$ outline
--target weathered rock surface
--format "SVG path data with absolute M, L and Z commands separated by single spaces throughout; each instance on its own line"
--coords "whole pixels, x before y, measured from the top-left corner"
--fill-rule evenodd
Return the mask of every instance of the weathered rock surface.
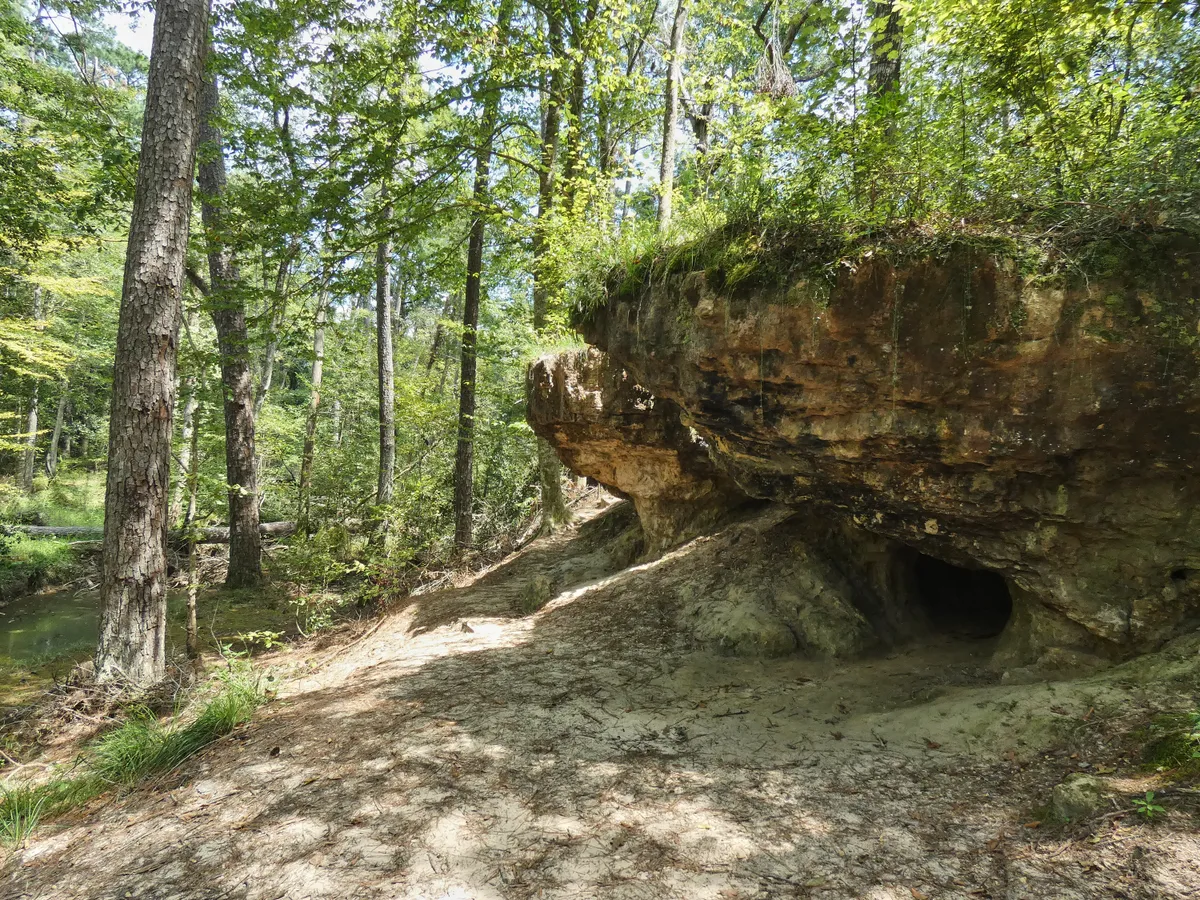
M 706 444 L 690 429 L 681 424 L 679 410 L 673 402 L 655 398 L 638 386 L 628 373 L 593 348 L 540 358 L 530 369 L 528 419 L 535 431 L 555 447 L 566 466 L 578 474 L 585 475 L 634 501 L 651 554 L 702 532 L 747 497 L 710 459 Z
M 1105 804 L 1112 791 L 1104 780 L 1081 772 L 1067 777 L 1064 781 L 1053 788 L 1051 800 L 1051 809 L 1054 815 L 1061 820 L 1073 822 L 1093 815 Z
M 838 267 L 834 279 L 802 273 L 751 288 L 726 289 L 722 271 L 680 273 L 617 292 L 582 323 L 586 339 L 607 352 L 612 363 L 588 362 L 641 387 L 639 404 L 669 409 L 706 444 L 711 467 L 689 462 L 703 484 L 720 485 L 722 473 L 748 495 L 818 510 L 939 560 L 1004 576 L 1014 607 L 997 659 L 1005 665 L 1119 658 L 1157 645 L 1200 619 L 1200 366 L 1200 249 L 1182 237 L 1131 235 L 1109 274 L 1047 278 L 1024 274 L 1018 260 L 967 246 L 901 262 L 878 253 Z M 632 460 L 661 459 L 649 449 L 667 429 L 647 426 L 616 387 L 582 391 L 569 373 L 577 363 L 564 359 L 541 368 L 556 371 L 552 406 L 533 407 L 531 417 L 579 472 L 594 467 L 578 404 L 567 401 L 587 393 L 590 422 L 606 424 L 603 452 L 611 484 L 635 496 L 652 497 L 661 469 Z M 621 469 L 623 453 L 637 471 L 631 479 Z

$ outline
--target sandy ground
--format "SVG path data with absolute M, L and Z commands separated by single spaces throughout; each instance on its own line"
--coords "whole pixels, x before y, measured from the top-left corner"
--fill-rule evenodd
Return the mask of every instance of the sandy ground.
M 207 900 L 589 898 L 1057 898 L 1200 897 L 1200 804 L 1194 794 L 1168 793 L 1170 812 L 1158 822 L 1142 823 L 1120 798 L 1091 821 L 1067 828 L 1031 827 L 1053 784 L 1070 771 L 1112 765 L 1130 797 L 1148 782 L 1128 764 L 1119 735 L 1152 706 L 1196 699 L 1197 641 L 1183 642 L 1150 663 L 1114 670 L 1092 680 L 1021 686 L 1003 683 L 986 670 L 987 643 L 940 641 L 854 664 L 728 658 L 699 651 L 681 636 L 672 600 L 657 589 L 665 576 L 705 561 L 705 538 L 654 563 L 618 570 L 610 514 L 533 545 L 466 586 L 420 596 L 350 644 L 281 657 L 289 675 L 280 696 L 250 724 L 170 777 L 44 829 L 0 871 L 0 896 L 7 898 L 203 898 Z M 533 615 L 519 613 L 520 597 L 539 576 L 554 585 L 555 599 Z

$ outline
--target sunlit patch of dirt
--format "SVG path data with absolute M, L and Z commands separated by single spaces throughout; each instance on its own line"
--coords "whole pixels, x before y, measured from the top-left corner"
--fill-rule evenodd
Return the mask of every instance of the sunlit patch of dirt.
M 586 518 L 573 530 L 540 540 L 467 584 L 420 596 L 364 634 L 301 659 L 299 651 L 277 657 L 290 675 L 276 700 L 249 726 L 189 763 L 169 783 L 150 786 L 45 829 L 3 872 L 3 895 L 24 898 L 242 898 L 256 900 L 315 898 L 768 898 L 1013 898 L 1182 897 L 1197 887 L 1195 807 L 1178 798 L 1161 822 L 1144 824 L 1120 805 L 1075 828 L 1026 827 L 1054 784 L 1070 771 L 1119 763 L 1113 736 L 1154 697 L 1168 699 L 1137 670 L 1118 669 L 1086 681 L 1017 686 L 1000 683 L 986 670 L 987 643 L 945 640 L 854 663 L 737 659 L 700 652 L 681 635 L 672 596 L 655 588 L 671 567 L 703 565 L 703 538 L 653 563 L 630 567 L 611 550 L 617 530 Z M 1188 645 L 1154 669 L 1154 684 L 1176 684 L 1196 667 L 1196 647 Z M 532 616 L 520 612 L 523 592 L 536 577 L 550 582 L 554 598 Z

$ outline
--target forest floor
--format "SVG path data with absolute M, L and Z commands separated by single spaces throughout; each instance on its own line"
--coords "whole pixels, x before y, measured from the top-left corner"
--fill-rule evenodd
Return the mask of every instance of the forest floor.
M 1141 766 L 1139 732 L 1155 714 L 1196 702 L 1199 639 L 1180 641 L 1161 653 L 1083 680 L 1020 685 L 1003 682 L 986 669 L 987 642 L 940 640 L 854 663 L 732 658 L 699 651 L 678 629 L 674 599 L 660 588 L 664 571 L 705 564 L 704 537 L 654 562 L 622 568 L 622 510 L 591 510 L 578 526 L 536 542 L 466 584 L 410 598 L 389 616 L 336 643 L 293 648 L 266 658 L 283 680 L 279 696 L 246 726 L 161 780 L 43 827 L 0 871 L 0 896 L 27 900 L 203 898 L 207 900 L 589 898 L 1056 898 L 1200 898 L 1200 795 Z M 1077 770 L 1108 773 L 1116 797 L 1086 822 L 1054 826 L 1043 811 L 1053 785 Z M 1166 812 L 1147 822 L 1134 813 L 1132 797 L 1157 789 Z M 554 598 L 535 613 L 521 611 L 537 583 L 552 583 Z

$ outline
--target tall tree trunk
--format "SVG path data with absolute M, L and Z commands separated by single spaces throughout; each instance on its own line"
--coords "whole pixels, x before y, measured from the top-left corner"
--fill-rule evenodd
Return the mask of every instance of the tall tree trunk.
M 585 159 L 583 117 L 586 95 L 586 75 L 590 49 L 588 37 L 598 10 L 598 0 L 588 0 L 583 22 L 578 22 L 572 15 L 572 26 L 570 36 L 572 64 L 567 123 L 563 187 L 563 204 L 569 215 L 575 212 L 575 201 L 585 168 Z
M 23 491 L 27 494 L 33 494 L 36 454 L 36 447 L 39 418 L 39 403 L 40 381 L 34 380 L 28 406 L 26 431 L 22 461 L 21 486 Z
M 62 383 L 51 440 L 46 459 L 46 469 L 48 477 L 52 479 L 56 476 L 59 458 L 59 446 L 62 435 L 66 410 L 69 400 L 69 384 L 65 379 Z
M 195 458 L 192 452 L 192 440 L 195 429 L 194 421 L 198 405 L 197 380 L 195 374 L 190 374 L 186 381 L 186 395 L 182 416 L 182 435 L 179 472 L 172 497 L 169 519 L 172 524 L 177 523 L 184 512 L 185 495 L 191 474 L 195 464 Z
M 473 479 L 477 362 L 477 335 L 481 295 L 486 214 L 490 198 L 490 169 L 501 98 L 501 88 L 493 81 L 489 84 L 480 125 L 480 141 L 476 159 L 473 198 L 474 216 L 470 225 L 461 347 L 459 413 L 454 482 L 455 541 L 459 547 L 468 547 L 472 544 Z M 503 0 L 498 13 L 497 26 L 498 42 L 496 50 L 501 53 L 506 45 L 512 12 L 512 0 Z
M 110 422 L 101 595 L 101 626 L 95 666 L 98 681 L 156 682 L 165 672 L 166 595 L 165 590 L 168 498 L 177 349 L 185 259 L 199 129 L 199 100 L 208 34 L 208 0 L 159 0 L 156 10 L 138 170 L 124 274 L 114 369 Z
M 24 449 L 22 458 L 21 487 L 26 494 L 32 494 L 35 469 L 37 436 L 39 417 L 39 403 L 40 381 L 34 379 L 27 410 L 27 423 Z M 33 289 L 33 317 L 35 321 L 41 319 L 43 314 L 42 288 L 35 285 Z
M 375 302 L 379 415 L 379 461 L 376 503 L 382 505 L 391 503 L 393 496 L 396 452 L 395 435 L 394 364 L 392 338 L 389 263 L 391 252 L 391 241 L 387 231 L 391 226 L 392 206 L 386 195 L 387 188 L 384 184 L 383 191 L 384 206 L 381 215 L 384 236 L 377 246 L 375 265 L 376 291 Z
M 286 312 L 288 280 L 293 251 L 293 247 L 289 246 L 277 270 L 272 301 L 273 305 L 268 326 L 269 331 L 267 338 L 260 377 L 256 388 L 253 413 L 256 423 L 272 385 L 274 364 L 279 342 L 279 336 Z
M 225 241 L 223 203 L 226 185 L 222 137 L 216 122 L 219 111 L 219 89 L 215 75 L 204 80 L 201 98 L 202 121 L 201 140 L 204 147 L 198 173 L 210 277 L 208 301 L 218 340 L 223 388 L 230 541 L 227 587 L 252 587 L 262 581 L 261 552 L 256 475 L 254 402 L 245 307 L 238 271 Z
M 894 92 L 899 88 L 903 39 L 901 11 L 895 0 L 874 0 L 871 10 L 871 54 L 868 79 L 868 99 L 883 97 Z
M 186 438 L 186 445 L 190 463 L 186 474 L 187 504 L 184 530 L 187 535 L 188 557 L 188 567 L 185 645 L 187 656 L 194 661 L 200 658 L 197 623 L 198 571 L 197 544 L 195 522 L 197 503 L 199 449 L 198 445 L 199 423 L 194 421 L 194 426 Z M 193 415 L 198 419 L 198 410 L 193 406 Z M 188 401 L 194 401 L 194 390 Z M 195 376 L 190 379 L 194 388 Z
M 665 233 L 669 227 L 672 214 L 673 188 L 676 157 L 676 134 L 680 102 L 680 87 L 684 49 L 684 38 L 689 4 L 689 0 L 678 0 L 672 27 L 669 66 L 666 83 L 660 170 L 660 193 L 657 222 L 659 234 Z
M 560 133 L 563 65 L 554 68 L 545 91 L 538 201 L 538 214 L 533 236 L 533 323 L 535 332 L 540 335 L 548 326 L 551 274 L 548 270 L 547 258 L 548 240 L 547 231 L 554 202 L 556 182 L 556 168 Z M 539 478 L 542 507 L 542 531 L 551 531 L 570 519 L 561 488 L 561 465 L 552 447 L 543 438 L 537 438 L 537 447 Z M 565 65 L 566 59 L 563 47 L 562 24 L 559 11 L 553 5 L 547 15 L 550 51 Z
M 321 397 L 320 393 L 323 376 L 324 346 L 326 317 L 326 301 L 324 287 L 319 295 L 313 335 L 313 358 L 311 370 L 311 391 L 309 407 L 306 419 L 305 434 L 299 479 L 299 498 L 298 528 L 304 536 L 309 533 L 311 483 L 315 451 L 315 434 Z

